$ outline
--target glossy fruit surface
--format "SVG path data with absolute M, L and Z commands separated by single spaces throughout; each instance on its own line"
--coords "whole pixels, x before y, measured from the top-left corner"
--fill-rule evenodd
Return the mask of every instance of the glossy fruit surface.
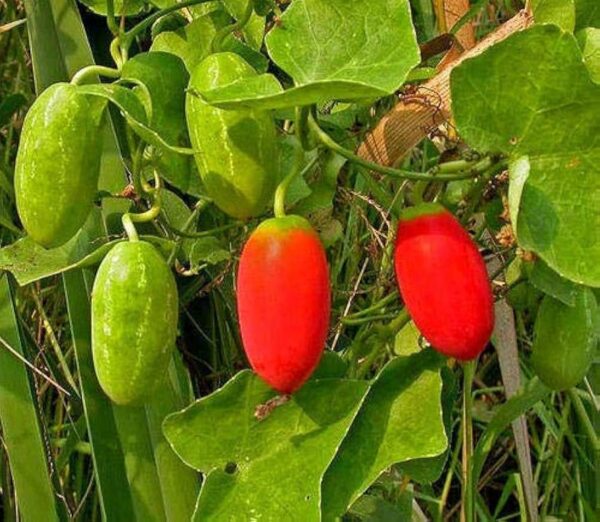
M 292 393 L 302 386 L 317 366 L 325 347 L 330 313 L 330 295 L 328 267 L 325 252 L 318 236 L 306 220 L 298 216 L 288 216 L 266 220 L 260 225 L 249 238 L 242 252 L 237 277 L 237 303 L 240 326 L 244 349 L 255 372 L 271 386 L 282 393 Z
M 532 363 L 534 371 L 546 386 L 556 390 L 564 390 L 575 386 L 584 378 L 594 358 L 594 353 L 597 342 L 596 329 L 596 322 L 598 315 L 598 309 L 594 294 L 590 289 L 584 288 L 578 291 L 574 306 L 568 306 L 548 295 L 545 296 L 539 309 L 535 325 L 535 334 L 532 352 Z
M 196 67 L 189 82 L 191 91 L 186 97 L 186 115 L 192 146 L 198 152 L 195 156 L 199 172 L 208 194 L 223 211 L 233 217 L 242 219 L 262 213 L 273 196 L 278 174 L 278 154 L 275 122 L 270 112 L 254 110 L 222 110 L 207 104 L 193 90 L 200 92 L 223 86 L 245 77 L 253 76 L 257 74 L 239 55 L 232 53 L 218 53 L 209 56 Z
M 409 313 L 422 334 L 435 349 L 446 355 L 462 360 L 469 360 L 478 356 L 485 347 L 490 338 L 494 325 L 493 298 L 484 262 L 473 241 L 452 214 L 438 204 L 423 204 L 403 212 L 398 227 L 395 250 L 395 270 L 400 291 Z
M 24 121 L 15 169 L 15 192 L 18 213 L 25 229 L 34 241 L 47 248 L 57 247 L 68 241 L 83 226 L 92 207 L 98 184 L 102 142 L 100 126 L 104 103 L 99 100 L 93 100 L 79 93 L 76 86 L 64 83 L 59 83 L 51 86 L 40 95 L 30 109 Z
M 116 245 L 103 260 L 97 273 L 92 292 L 92 346 L 94 363 L 97 376 L 103 390 L 117 404 L 140 404 L 150 397 L 156 385 L 162 381 L 166 373 L 176 338 L 178 311 L 177 289 L 173 274 L 162 256 L 151 244 L 140 241 L 125 241 Z

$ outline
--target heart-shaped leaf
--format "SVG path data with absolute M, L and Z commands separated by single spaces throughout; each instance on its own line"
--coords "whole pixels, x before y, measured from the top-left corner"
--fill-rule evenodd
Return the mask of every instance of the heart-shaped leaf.
M 592 82 L 574 36 L 550 25 L 537 26 L 516 34 L 492 47 L 478 57 L 465 61 L 452 72 L 451 82 L 453 111 L 460 134 L 472 146 L 482 151 L 502 152 L 517 160 L 511 164 L 510 210 L 520 246 L 537 253 L 552 269 L 570 280 L 592 286 L 600 285 L 600 181 L 600 87 Z
M 371 0 L 366 10 L 364 2 L 357 0 L 295 0 L 283 14 L 278 25 L 269 32 L 266 38 L 267 49 L 273 61 L 292 77 L 295 87 L 284 91 L 276 78 L 271 75 L 241 81 L 202 94 L 208 102 L 224 108 L 232 108 L 238 105 L 268 109 L 281 108 L 323 102 L 329 100 L 354 100 L 364 98 L 376 98 L 390 94 L 402 85 L 411 69 L 420 62 L 420 55 L 412 22 L 408 0 Z
M 286 403 L 274 408 L 266 418 L 259 420 L 255 417 L 255 408 L 273 398 L 276 394 L 250 371 L 242 371 L 221 389 L 180 412 L 167 417 L 162 428 L 165 435 L 178 455 L 189 465 L 207 475 L 198 501 L 195 520 L 250 520 L 254 518 L 268 520 L 316 520 L 320 519 L 321 479 L 352 422 L 368 386 L 367 382 L 336 379 L 311 380 Z

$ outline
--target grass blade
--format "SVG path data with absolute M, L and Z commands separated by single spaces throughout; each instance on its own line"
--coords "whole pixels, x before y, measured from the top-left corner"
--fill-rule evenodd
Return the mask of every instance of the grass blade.
M 55 497 L 45 447 L 45 442 L 36 407 L 36 398 L 28 372 L 22 361 L 18 359 L 4 347 L 0 347 L 0 422 L 2 426 L 3 440 L 7 451 L 18 504 L 23 520 L 34 522 L 42 519 L 52 522 L 61 520 L 64 511 L 59 506 Z M 16 352 L 24 357 L 24 347 L 15 306 L 13 292 L 6 273 L 0 276 L 0 338 Z

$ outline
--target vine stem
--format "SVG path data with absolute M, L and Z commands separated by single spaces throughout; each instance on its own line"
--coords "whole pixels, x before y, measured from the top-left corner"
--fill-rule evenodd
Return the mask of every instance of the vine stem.
M 125 213 L 122 217 L 122 223 L 125 231 L 130 241 L 134 242 L 139 241 L 139 237 L 136 229 L 131 218 L 131 214 Z
M 90 65 L 83 68 L 76 72 L 72 78 L 70 83 L 74 85 L 80 85 L 87 79 L 91 76 L 96 75 L 114 79 L 118 79 L 121 75 L 120 70 L 98 65 Z
M 437 174 L 437 172 L 444 172 L 441 165 L 430 170 L 430 173 L 420 173 L 411 171 L 407 171 L 384 166 L 379 164 L 362 158 L 339 144 L 320 128 L 313 115 L 308 115 L 308 123 L 311 129 L 323 145 L 344 157 L 350 161 L 367 169 L 386 175 L 397 178 L 421 181 L 443 181 L 467 179 L 477 176 L 492 165 L 492 159 L 487 157 L 475 163 L 466 171 L 460 171 L 456 173 L 445 173 Z
M 462 463 L 463 485 L 462 515 L 461 520 L 468 522 L 474 522 L 474 497 L 469 493 L 475 491 L 476 485 L 472 483 L 475 477 L 473 477 L 471 463 L 473 451 L 473 437 L 472 416 L 473 402 L 472 387 L 476 364 L 476 360 L 466 362 L 463 367 L 463 407 L 462 430 L 463 434 L 462 441 Z
M 254 0 L 248 0 L 246 8 L 241 18 L 234 23 L 223 28 L 218 31 L 213 39 L 211 47 L 213 53 L 221 52 L 222 45 L 226 37 L 234 32 L 243 29 L 249 21 L 254 9 Z
M 115 17 L 114 0 L 106 0 L 107 16 L 107 24 L 109 29 L 114 36 L 117 36 L 120 32 L 120 30 Z
M 308 118 L 309 112 L 298 106 L 296 110 L 295 126 L 294 131 L 298 139 L 299 143 L 295 150 L 294 163 L 291 172 L 281 181 L 276 190 L 274 198 L 274 211 L 275 217 L 282 217 L 286 215 L 285 210 L 285 201 L 288 188 L 293 180 L 300 171 L 302 176 L 311 169 L 318 159 L 318 154 L 313 158 L 303 170 L 302 165 L 304 158 L 304 149 L 302 145 L 302 134 L 306 128 L 305 123 Z
M 134 222 L 140 223 L 152 221 L 160 215 L 162 199 L 161 198 L 161 189 L 162 187 L 160 178 L 156 173 L 154 174 L 156 186 L 151 191 L 153 198 L 153 200 L 151 208 L 144 212 L 138 213 L 125 213 L 122 217 L 122 223 L 126 233 L 130 241 L 139 241 L 139 237 L 134 225 Z

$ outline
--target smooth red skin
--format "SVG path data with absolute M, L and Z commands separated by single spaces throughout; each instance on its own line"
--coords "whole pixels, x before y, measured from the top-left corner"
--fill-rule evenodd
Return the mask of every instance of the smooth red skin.
M 239 264 L 237 280 L 237 304 L 242 339 L 245 351 L 254 371 L 272 387 L 281 393 L 289 394 L 300 388 L 316 368 L 324 349 L 329 323 L 330 305 L 329 273 L 325 252 L 319 238 L 305 219 L 296 216 L 266 220 L 251 236 L 244 247 Z
M 462 360 L 471 360 L 481 353 L 489 341 L 494 326 L 493 297 L 484 262 L 471 238 L 452 214 L 438 205 L 424 206 L 423 214 L 400 220 L 395 247 L 395 269 L 400 291 L 409 313 L 420 332 L 435 349 L 444 354 Z

